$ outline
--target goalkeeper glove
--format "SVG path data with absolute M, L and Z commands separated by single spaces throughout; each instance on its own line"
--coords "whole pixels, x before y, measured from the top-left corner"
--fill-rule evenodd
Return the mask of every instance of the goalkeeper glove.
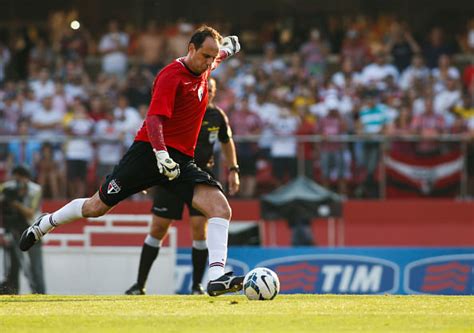
M 154 150 L 155 155 L 157 160 L 157 165 L 160 173 L 167 177 L 170 181 L 176 178 L 180 175 L 180 171 L 179 164 L 172 160 L 169 155 L 167 151 L 163 150 Z
M 223 37 L 222 43 L 220 47 L 220 50 L 225 51 L 228 57 L 229 57 L 234 55 L 240 51 L 240 46 L 239 41 L 237 36 L 228 36 L 224 38 Z

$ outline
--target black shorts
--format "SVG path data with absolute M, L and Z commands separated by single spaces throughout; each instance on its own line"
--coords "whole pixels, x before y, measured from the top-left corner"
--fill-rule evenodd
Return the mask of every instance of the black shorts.
M 184 208 L 185 202 L 179 197 L 174 193 L 161 186 L 156 186 L 154 189 L 154 195 L 153 206 L 151 210 L 153 214 L 159 217 L 176 220 L 181 220 Z M 189 205 L 188 206 L 190 216 L 203 216 L 203 214 L 198 210 Z
M 173 193 L 185 203 L 191 207 L 195 184 L 205 184 L 216 187 L 223 191 L 219 182 L 197 166 L 192 158 L 172 148 L 167 148 L 171 158 L 180 165 L 180 176 L 171 181 L 160 173 L 157 166 L 156 157 L 149 142 L 136 141 L 131 146 L 114 169 L 101 186 L 99 190 L 100 199 L 108 206 L 114 206 L 118 203 L 131 195 L 154 186 L 161 185 L 167 190 Z

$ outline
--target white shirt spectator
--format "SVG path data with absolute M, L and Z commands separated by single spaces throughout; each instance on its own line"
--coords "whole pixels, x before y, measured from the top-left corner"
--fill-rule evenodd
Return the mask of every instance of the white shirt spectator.
M 127 69 L 127 55 L 120 49 L 126 48 L 129 42 L 129 38 L 127 34 L 122 32 L 113 32 L 105 35 L 102 38 L 99 45 L 99 51 L 106 53 L 103 57 L 102 62 L 102 70 L 106 73 L 111 74 L 124 75 Z
M 257 104 L 253 105 L 249 105 L 250 109 L 258 115 L 262 121 L 263 125 L 260 138 L 258 143 L 260 148 L 269 149 L 271 146 L 273 138 L 273 130 L 271 124 L 274 119 L 278 117 L 280 109 L 277 105 L 271 102 L 266 102 L 260 105 Z
M 295 135 L 294 135 L 299 125 L 299 119 L 295 116 L 291 115 L 290 110 L 283 108 L 279 116 L 273 119 L 273 121 L 271 125 L 274 131 L 275 136 L 272 140 L 271 147 L 271 157 L 295 157 L 297 152 L 297 143 Z
M 355 84 L 359 84 L 361 79 L 361 74 L 356 72 L 354 72 L 350 73 L 350 80 L 347 80 L 347 79 L 346 75 L 342 72 L 337 72 L 333 75 L 331 80 L 333 84 L 337 86 L 337 88 L 342 90 L 342 89 L 346 88 L 349 82 L 347 81 L 353 81 L 350 83 Z
M 445 81 L 440 72 L 439 68 L 434 68 L 432 71 L 432 77 L 434 82 L 433 85 L 435 93 L 438 93 L 442 91 L 446 88 Z M 459 80 L 461 76 L 459 71 L 456 67 L 450 66 L 447 73 L 448 78 L 455 80 Z
M 91 133 L 94 125 L 93 119 L 85 118 L 79 119 L 72 119 L 68 125 L 68 127 L 72 135 L 76 137 L 72 139 L 67 143 L 65 154 L 67 160 L 79 160 L 88 161 L 92 160 L 93 156 L 93 148 L 91 142 L 87 139 Z
M 460 90 L 444 90 L 436 95 L 434 99 L 433 105 L 435 113 L 439 114 L 443 116 L 447 127 L 451 127 L 455 121 L 455 116 L 451 113 L 451 109 L 462 102 L 462 98 Z
M 62 134 L 62 128 L 61 126 L 64 115 L 61 111 L 53 108 L 46 110 L 43 106 L 40 109 L 33 113 L 31 120 L 33 126 L 46 126 L 49 128 L 37 129 L 37 137 L 48 140 L 56 138 L 57 135 Z
M 143 120 L 138 112 L 135 108 L 131 107 L 122 108 L 116 107 L 113 112 L 117 128 L 124 136 L 125 142 L 128 146 L 131 144 L 138 128 L 140 128 Z
M 43 98 L 52 96 L 55 92 L 55 86 L 52 80 L 41 81 L 39 80 L 35 80 L 30 83 L 30 87 L 34 92 L 36 97 L 40 102 Z
M 120 140 L 120 132 L 117 125 L 114 121 L 110 121 L 106 119 L 102 119 L 96 123 L 95 128 L 95 135 L 98 140 L 97 151 L 97 158 L 99 164 L 108 165 L 113 165 L 117 164 L 122 156 L 122 145 Z
M 31 118 L 34 113 L 38 111 L 42 107 L 41 103 L 36 100 L 29 99 L 25 99 L 22 105 L 22 116 L 27 118 Z
M 64 91 L 66 98 L 67 103 L 72 103 L 74 99 L 78 97 L 82 99 L 86 99 L 88 97 L 83 85 L 71 83 L 66 83 L 64 87 Z
M 384 64 L 372 63 L 365 67 L 362 72 L 360 80 L 364 85 L 368 86 L 374 84 L 379 88 L 384 88 L 385 86 L 384 80 L 389 76 L 393 76 L 396 83 L 398 81 L 399 73 L 395 66 L 388 64 Z
M 400 78 L 399 86 L 405 91 L 411 89 L 415 81 L 416 80 L 420 80 L 424 81 L 428 80 L 428 79 L 430 75 L 430 71 L 426 66 L 420 67 L 409 66 L 409 67 L 404 70 Z

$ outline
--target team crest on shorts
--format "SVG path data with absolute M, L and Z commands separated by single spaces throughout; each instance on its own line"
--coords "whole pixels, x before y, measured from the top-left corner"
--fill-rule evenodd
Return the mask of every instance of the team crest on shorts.
M 108 185 L 107 194 L 115 194 L 120 192 L 121 188 L 118 184 L 115 179 L 114 179 L 110 181 Z

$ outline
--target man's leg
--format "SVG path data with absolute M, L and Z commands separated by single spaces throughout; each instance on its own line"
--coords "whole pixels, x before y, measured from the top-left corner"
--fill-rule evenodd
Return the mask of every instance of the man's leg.
M 31 226 L 24 231 L 20 239 L 20 249 L 23 251 L 27 251 L 39 240 L 46 234 L 59 225 L 65 224 L 84 217 L 98 217 L 103 215 L 109 211 L 112 207 L 106 205 L 100 198 L 97 191 L 91 198 L 82 198 L 73 200 L 55 212 L 43 215 Z
M 206 239 L 206 231 L 207 221 L 206 217 L 198 215 L 191 215 L 190 222 L 192 234 L 193 243 L 192 244 L 192 263 L 193 267 L 192 284 L 192 294 L 205 294 L 201 284 L 206 266 L 208 257 L 208 251 Z
M 228 232 L 231 215 L 231 209 L 227 200 L 224 195 L 217 187 L 200 184 L 196 184 L 192 201 L 192 206 L 202 212 L 208 219 L 207 242 L 209 253 L 209 277 L 208 292 L 210 296 L 217 296 L 224 293 L 239 291 L 242 287 L 243 277 L 238 277 L 234 276 L 230 273 L 224 274 L 224 269 L 227 257 L 227 252 Z
M 153 215 L 150 232 L 145 239 L 142 249 L 140 259 L 137 280 L 137 282 L 125 292 L 125 294 L 132 295 L 141 295 L 145 294 L 145 285 L 152 265 L 158 255 L 162 240 L 166 235 L 172 220 L 154 215 Z
M 25 269 L 30 269 L 30 285 L 33 293 L 38 294 L 45 294 L 46 292 L 43 270 L 42 249 L 41 243 L 37 245 L 37 246 L 33 248 L 28 252 L 30 260 L 30 267 L 26 267 Z

